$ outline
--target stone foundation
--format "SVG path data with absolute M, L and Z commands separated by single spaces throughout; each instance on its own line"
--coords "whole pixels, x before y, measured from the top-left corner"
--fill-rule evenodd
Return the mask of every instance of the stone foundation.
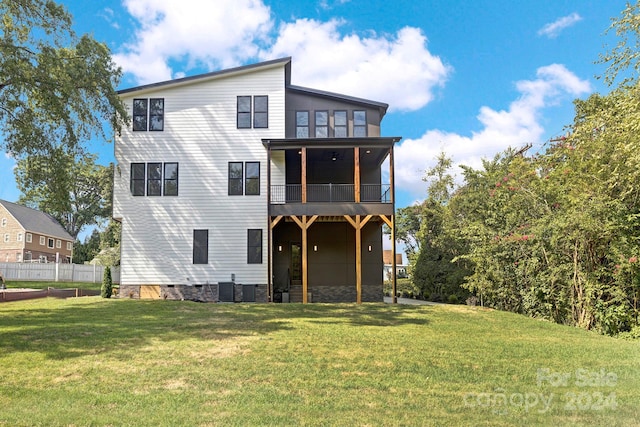
M 118 294 L 119 298 L 148 299 L 189 300 L 193 301 L 210 302 L 267 302 L 267 284 L 251 285 L 235 283 L 217 284 L 171 285 L 120 285 Z M 220 292 L 221 286 L 225 288 L 222 297 Z
M 327 303 L 355 303 L 357 298 L 355 285 L 344 285 L 340 286 L 332 285 L 320 286 L 316 285 L 309 288 L 311 295 L 312 302 Z M 362 302 L 383 302 L 383 292 L 382 285 L 368 286 L 362 285 Z

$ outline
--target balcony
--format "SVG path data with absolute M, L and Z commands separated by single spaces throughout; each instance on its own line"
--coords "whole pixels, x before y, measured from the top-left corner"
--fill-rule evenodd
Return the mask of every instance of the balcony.
M 356 203 L 355 190 L 355 184 L 307 184 L 306 189 L 306 203 Z M 287 185 L 272 185 L 270 203 L 274 204 L 303 203 L 302 184 L 289 184 Z M 391 197 L 390 184 L 360 184 L 360 199 L 359 203 L 372 203 L 391 204 Z

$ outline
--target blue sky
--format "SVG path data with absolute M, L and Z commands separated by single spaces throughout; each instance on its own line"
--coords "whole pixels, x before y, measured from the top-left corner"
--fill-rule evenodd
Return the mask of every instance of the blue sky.
M 482 157 L 488 158 L 510 146 L 515 148 L 530 143 L 538 150 L 551 138 L 561 135 L 573 119 L 573 99 L 609 90 L 596 76 L 603 74 L 604 66 L 593 62 L 617 41 L 604 33 L 613 18 L 619 16 L 625 5 L 625 0 L 424 0 L 420 1 L 340 0 L 105 0 L 99 1 L 67 0 L 62 2 L 73 14 L 77 33 L 90 33 L 111 48 L 115 60 L 125 72 L 121 88 L 287 56 L 293 56 L 292 83 L 384 102 L 391 106 L 383 122 L 383 135 L 404 137 L 396 149 L 397 207 L 405 206 L 426 197 L 426 185 L 421 178 L 441 150 L 453 157 L 454 163 L 480 167 Z M 13 176 L 13 159 L 0 154 L 0 199 L 15 201 L 19 196 Z M 91 141 L 90 146 L 104 164 L 113 160 L 113 145 L 103 141 Z

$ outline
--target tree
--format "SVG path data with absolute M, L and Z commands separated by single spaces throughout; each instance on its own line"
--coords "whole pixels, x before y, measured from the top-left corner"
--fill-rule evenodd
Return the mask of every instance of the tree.
M 73 262 L 78 264 L 82 264 L 90 261 L 94 259 L 100 250 L 100 234 L 97 229 L 94 229 L 91 235 L 86 237 L 83 243 L 78 240 L 76 240 L 74 244 L 73 257 Z
M 50 156 L 62 162 L 61 154 L 75 155 L 81 152 L 84 143 L 94 137 L 105 139 L 121 129 L 122 125 L 128 121 L 127 112 L 115 89 L 121 76 L 121 70 L 113 63 L 108 47 L 86 34 L 78 38 L 72 29 L 72 17 L 63 7 L 50 0 L 0 0 L 0 123 L 0 147 L 17 159 L 23 159 L 26 155 Z
M 112 284 L 111 270 L 109 266 L 105 266 L 104 271 L 103 280 L 101 288 L 101 294 L 102 298 L 111 298 L 113 289 Z
M 15 170 L 17 184 L 22 193 L 20 202 L 50 214 L 56 218 L 74 239 L 86 226 L 102 224 L 105 220 L 111 217 L 113 184 L 113 165 L 107 167 L 95 164 L 96 155 L 70 155 L 60 148 L 54 148 L 51 157 L 37 154 L 20 159 Z

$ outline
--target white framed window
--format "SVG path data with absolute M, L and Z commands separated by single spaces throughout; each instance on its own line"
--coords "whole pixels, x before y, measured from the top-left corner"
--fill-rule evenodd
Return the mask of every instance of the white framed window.
M 46 244 L 46 240 L 44 236 L 40 236 L 39 240 L 39 244 L 43 246 Z
M 57 239 L 56 242 L 56 248 L 60 248 L 62 247 L 62 243 L 61 240 Z
M 30 233 L 26 233 L 26 242 L 28 243 L 32 243 L 32 234 Z
M 52 238 L 48 238 L 47 247 L 50 248 L 54 248 L 54 239 Z
M 16 262 L 22 262 L 22 253 L 18 252 L 16 254 Z
M 23 240 L 23 234 L 22 232 L 18 232 L 17 235 L 17 242 L 22 242 Z
M 68 251 L 71 251 L 73 249 L 73 245 L 72 242 L 67 242 L 67 245 L 66 246 Z
M 4 242 L 6 243 L 10 241 L 10 235 L 9 233 L 5 233 L 4 236 Z
M 7 218 L 2 218 L 1 222 L 1 226 L 4 227 L 6 227 L 7 223 Z

